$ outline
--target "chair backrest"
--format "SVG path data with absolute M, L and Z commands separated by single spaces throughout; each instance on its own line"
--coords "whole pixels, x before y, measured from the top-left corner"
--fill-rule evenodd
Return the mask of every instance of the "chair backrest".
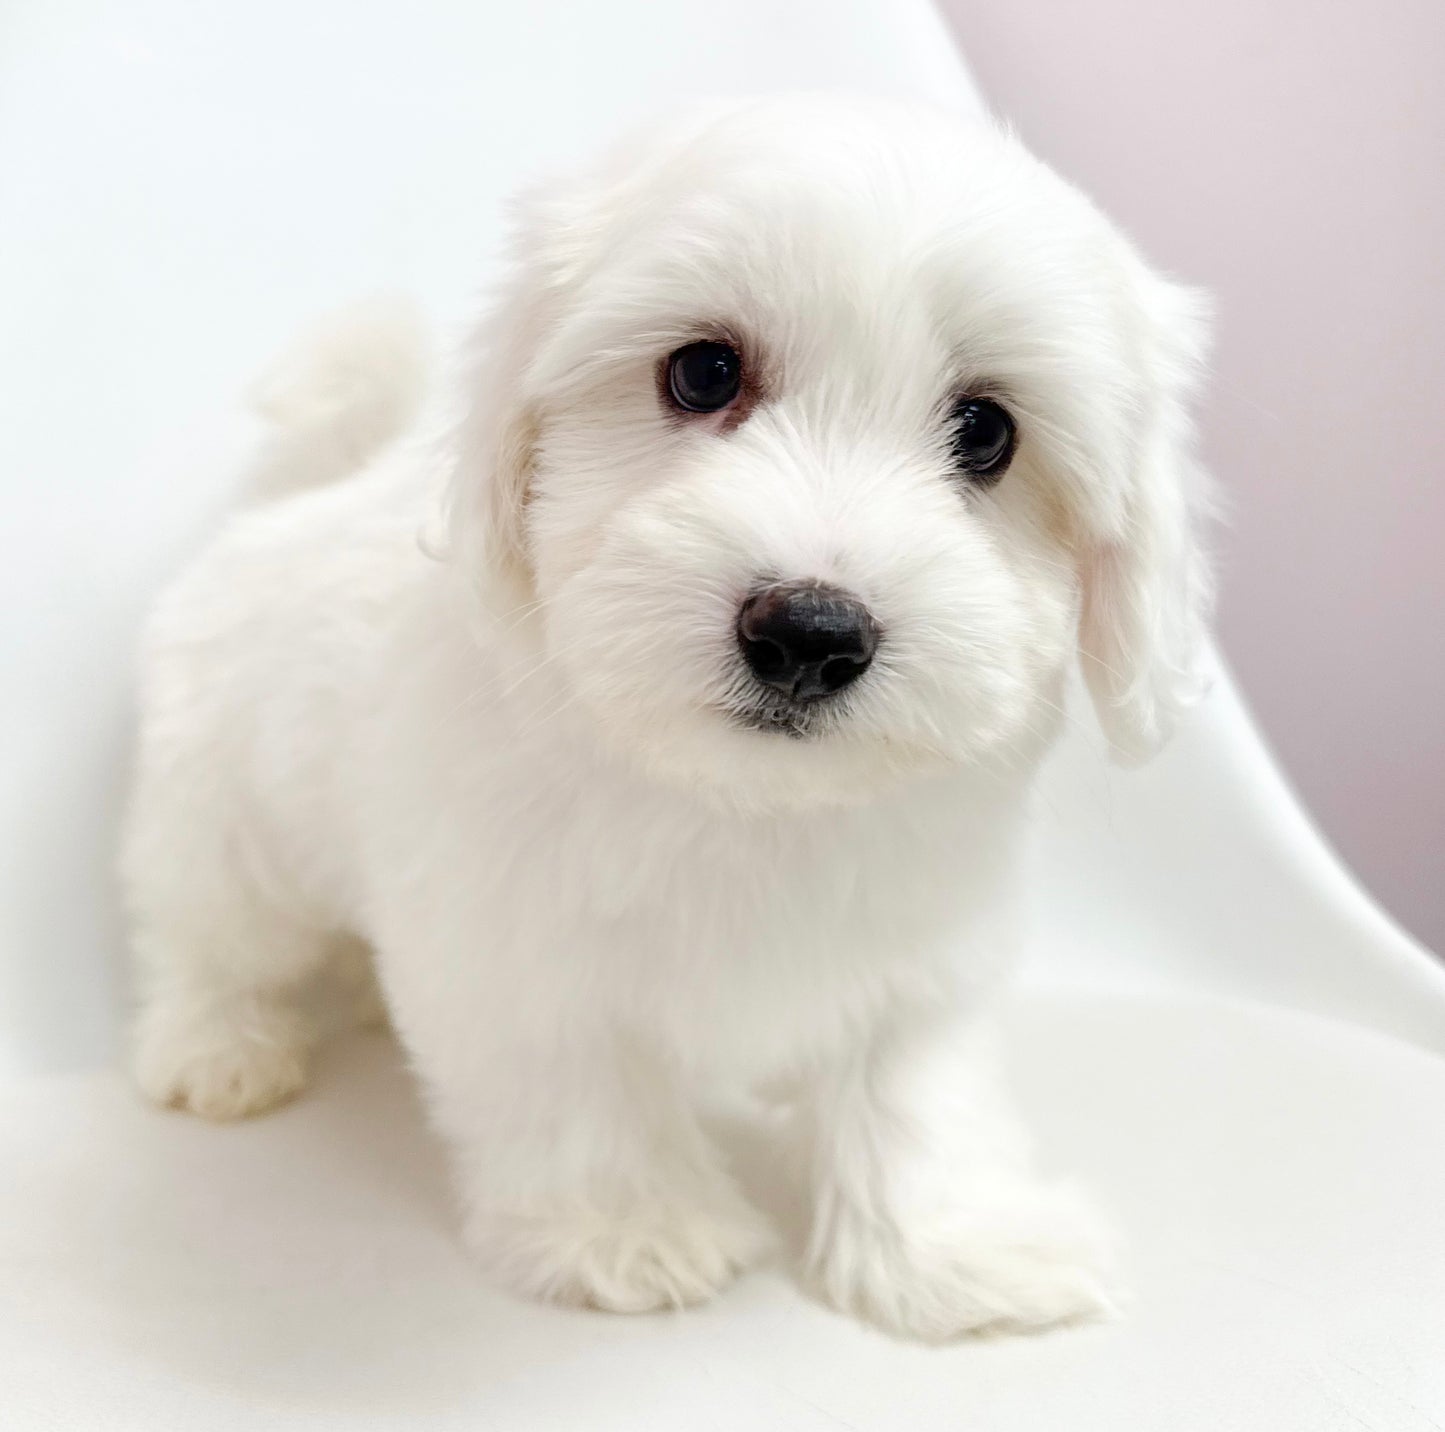
M 914 95 L 977 110 L 980 102 L 939 18 L 923 0 L 733 0 L 726 12 L 637 1 L 471 5 L 439 0 L 384 5 L 256 0 L 230 8 L 11 0 L 0 66 L 0 440 L 0 671 L 0 1069 L 56 1067 L 107 1058 L 114 1046 L 123 984 L 110 864 L 129 733 L 128 690 L 133 637 L 149 596 L 223 506 L 240 427 L 234 400 L 267 357 L 307 317 L 363 294 L 402 288 L 445 316 L 467 310 L 495 251 L 503 198 L 521 179 L 561 163 L 621 124 L 701 95 L 839 86 Z M 1167 891 L 1167 853 L 1250 849 L 1263 814 L 1234 788 L 1255 780 L 1271 791 L 1275 821 L 1303 826 L 1227 697 L 1223 713 L 1173 765 L 1107 787 L 1083 753 L 1055 784 L 1043 969 L 1232 984 L 1298 997 L 1309 981 L 1255 979 L 1262 930 L 1245 916 L 1212 926 L 1252 958 L 1221 963 L 1181 913 L 1215 906 L 1208 880 Z M 1344 936 L 1297 891 L 1273 927 L 1335 948 Z M 1370 929 L 1360 948 L 1388 938 L 1334 873 L 1325 880 Z M 1117 840 L 1098 840 L 1097 810 L 1114 811 Z M 1288 833 L 1270 846 L 1288 866 Z M 1258 894 L 1229 886 L 1227 898 L 1253 902 Z
M 1322 839 L 1277 767 L 1225 669 L 1216 660 L 1215 686 L 1166 751 L 1144 770 L 1124 772 L 1110 766 L 1081 696 L 1071 701 L 1072 725 L 1044 775 L 1039 827 L 1042 839 L 1038 919 L 1032 942 L 1032 975 L 1046 981 L 1134 989 L 1176 989 L 1269 1002 L 1376 1028 L 1445 1052 L 1445 970 L 1382 913 Z

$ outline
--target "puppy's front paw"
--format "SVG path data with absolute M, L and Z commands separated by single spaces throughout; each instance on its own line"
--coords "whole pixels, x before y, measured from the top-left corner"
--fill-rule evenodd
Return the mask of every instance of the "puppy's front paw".
M 308 1044 L 307 1029 L 298 1011 L 251 997 L 228 1004 L 153 1004 L 143 1012 L 135 1034 L 134 1073 L 140 1088 L 157 1104 L 188 1109 L 208 1119 L 229 1120 L 260 1113 L 291 1099 L 305 1085 Z
M 629 1313 L 680 1307 L 708 1300 L 758 1257 L 769 1239 L 762 1221 L 740 1201 L 711 1208 L 651 1205 L 617 1216 L 578 1209 L 554 1216 L 523 1217 L 479 1212 L 468 1221 L 467 1239 L 487 1268 L 514 1290 L 545 1300 Z
M 810 1271 L 818 1289 L 837 1307 L 903 1336 L 935 1342 L 966 1334 L 1027 1332 L 1114 1316 L 1117 1306 L 1110 1290 L 1106 1243 L 1086 1209 L 1058 1190 L 1027 1187 L 913 1228 L 848 1213 L 832 1218 L 826 1237 L 817 1241 Z

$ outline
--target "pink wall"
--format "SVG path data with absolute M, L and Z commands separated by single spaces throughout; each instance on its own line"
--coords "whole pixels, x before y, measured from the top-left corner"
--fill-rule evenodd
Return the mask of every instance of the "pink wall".
M 1437 951 L 1445 951 L 1445 403 L 1445 9 L 1439 0 L 1380 0 L 1365 8 L 1287 0 L 1092 0 L 941 0 L 984 91 L 1036 151 L 1093 194 L 1162 267 L 1212 290 L 1218 310 L 1217 375 L 1205 418 L 1207 452 L 1233 511 L 1223 546 L 1222 643 L 1252 706 L 1323 829 L 1388 909 Z

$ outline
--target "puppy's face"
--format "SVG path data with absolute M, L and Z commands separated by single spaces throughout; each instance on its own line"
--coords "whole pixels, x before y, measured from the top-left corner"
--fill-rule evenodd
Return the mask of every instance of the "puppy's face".
M 855 800 L 904 775 L 950 766 L 1015 764 L 1034 756 L 1056 725 L 1064 671 L 1083 635 L 1093 687 L 1116 745 L 1134 755 L 1155 744 L 1190 683 L 1205 586 L 1189 532 L 1187 429 L 1178 402 L 1194 339 L 1185 302 L 1151 275 L 1090 206 L 1005 138 L 926 111 L 801 99 L 733 108 L 535 208 L 516 286 L 498 321 L 459 461 L 454 519 L 463 559 L 506 579 L 512 599 L 539 603 L 543 642 L 606 741 L 660 775 L 758 806 Z

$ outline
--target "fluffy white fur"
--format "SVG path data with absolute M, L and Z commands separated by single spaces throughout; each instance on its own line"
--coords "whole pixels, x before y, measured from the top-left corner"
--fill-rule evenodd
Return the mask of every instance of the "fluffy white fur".
M 806 1276 L 832 1302 L 912 1336 L 1043 1326 L 1097 1314 L 1109 1304 L 1098 1237 L 1069 1194 L 1040 1184 L 994 1075 L 985 1006 L 1012 954 L 1030 790 L 1077 650 L 1114 748 L 1131 761 L 1155 750 L 1193 694 L 1208 584 L 1193 532 L 1200 488 L 1184 406 L 1202 346 L 1197 302 L 1155 276 L 1093 207 L 1005 135 L 926 109 L 817 96 L 752 102 L 666 123 L 522 206 L 510 280 L 457 385 L 465 412 L 440 444 L 402 435 L 417 384 L 409 335 L 374 313 L 292 359 L 266 400 L 276 426 L 257 479 L 276 499 L 243 510 L 161 600 L 146 641 L 139 761 L 123 861 L 140 985 L 136 1070 L 150 1096 L 219 1119 L 261 1112 L 303 1086 L 307 1035 L 292 995 L 342 939 L 365 940 L 437 1127 L 451 1147 L 471 1246 L 497 1276 L 527 1293 L 630 1311 L 705 1299 L 755 1256 L 765 1235 L 696 1117 L 704 1089 L 786 1088 L 807 1147 L 814 1213 Z M 761 580 L 826 580 L 865 600 L 885 633 L 873 668 L 801 739 L 743 727 L 730 715 L 749 690 L 733 631 L 739 604 Z M 722 331 L 741 347 L 754 383 L 745 416 L 680 418 L 659 396 L 658 365 L 681 344 Z M 950 464 L 946 413 L 961 392 L 994 394 L 1018 420 L 1018 456 L 996 489 L 974 489 Z

